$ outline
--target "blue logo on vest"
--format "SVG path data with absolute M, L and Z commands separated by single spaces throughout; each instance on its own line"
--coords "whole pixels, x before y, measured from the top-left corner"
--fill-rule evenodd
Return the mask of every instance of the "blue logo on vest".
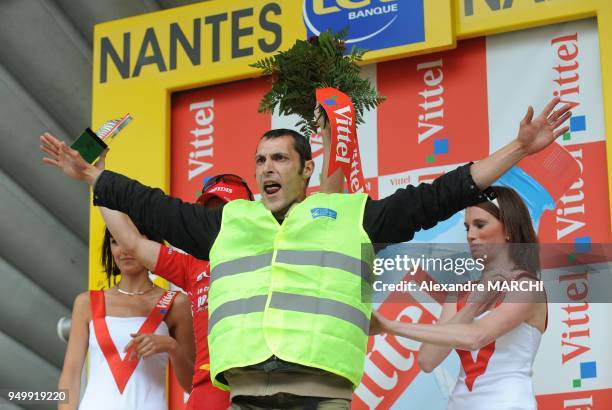
M 377 50 L 421 42 L 425 41 L 425 20 L 423 0 L 411 0 L 407 1 L 393 0 L 304 0 L 303 15 L 308 37 L 319 34 L 329 29 L 336 32 L 348 27 L 347 52 L 348 54 L 353 45 L 369 50 Z
M 332 219 L 336 219 L 337 217 L 337 212 L 331 209 L 327 208 L 313 208 L 312 207 L 311 212 L 313 219 L 315 219 L 321 217 L 327 217 Z

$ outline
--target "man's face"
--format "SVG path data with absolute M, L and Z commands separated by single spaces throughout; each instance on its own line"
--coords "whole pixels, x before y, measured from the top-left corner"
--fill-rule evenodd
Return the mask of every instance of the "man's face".
M 312 160 L 306 161 L 304 168 L 300 171 L 300 161 L 299 154 L 295 149 L 292 137 L 288 136 L 260 140 L 256 154 L 256 179 L 258 187 L 262 195 L 262 202 L 275 216 L 283 218 L 292 203 L 299 202 L 305 198 L 308 178 L 312 175 L 314 164 Z

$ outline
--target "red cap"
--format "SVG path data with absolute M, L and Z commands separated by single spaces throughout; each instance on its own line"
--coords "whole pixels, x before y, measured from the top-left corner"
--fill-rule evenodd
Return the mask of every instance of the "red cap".
M 252 193 L 242 178 L 229 174 L 223 174 L 213 178 L 212 184 L 205 184 L 205 189 L 195 202 L 204 205 L 212 198 L 215 197 L 227 202 L 237 199 L 253 200 Z

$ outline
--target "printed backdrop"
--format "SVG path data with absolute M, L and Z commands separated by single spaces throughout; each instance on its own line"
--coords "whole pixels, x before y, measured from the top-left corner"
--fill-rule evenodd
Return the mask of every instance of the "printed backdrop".
M 482 158 L 512 140 L 528 105 L 533 105 L 538 113 L 551 97 L 560 95 L 563 101 L 574 105 L 570 131 L 558 140 L 579 163 L 581 174 L 568 191 L 558 198 L 556 208 L 532 215 L 542 243 L 610 243 L 609 184 L 606 165 L 598 39 L 595 19 L 574 22 L 460 42 L 455 50 L 366 66 L 363 72 L 388 99 L 379 109 L 366 113 L 366 123 L 358 129 L 365 178 L 373 198 L 385 197 L 407 184 L 426 182 L 464 163 Z M 270 128 L 295 128 L 295 118 L 257 114 L 258 101 L 270 86 L 266 78 L 213 86 L 174 94 L 172 101 L 172 194 L 193 202 L 205 178 L 221 173 L 239 173 L 255 190 L 254 155 L 258 137 Z M 612 355 L 608 346 L 612 331 L 609 326 L 611 304 L 592 304 L 578 301 L 574 304 L 550 303 L 549 308 L 549 327 L 543 338 L 534 368 L 534 384 L 541 409 L 612 409 Z M 419 343 L 381 334 L 371 340 L 362 383 L 354 394 L 354 409 L 444 409 L 459 369 L 459 361 L 454 353 L 432 374 L 421 373 L 416 362 Z M 378 307 L 388 317 L 430 324 L 440 313 L 439 303 L 390 304 Z M 431 230 L 418 233 L 415 241 L 464 242 L 463 214 L 458 214 Z M 311 138 L 317 169 L 321 169 L 322 147 L 316 135 Z M 319 179 L 317 174 L 311 181 L 311 190 L 317 190 Z

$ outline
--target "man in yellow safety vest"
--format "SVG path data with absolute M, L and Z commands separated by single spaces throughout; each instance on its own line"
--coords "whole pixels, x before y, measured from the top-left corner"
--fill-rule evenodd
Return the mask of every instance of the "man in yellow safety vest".
M 362 377 L 371 310 L 369 301 L 361 295 L 372 263 L 374 243 L 395 243 L 409 241 L 417 230 L 428 228 L 484 198 L 484 190 L 521 159 L 546 147 L 568 129 L 561 126 L 570 116 L 568 105 L 554 111 L 560 100 L 556 97 L 535 119 L 531 106 L 522 122 L 516 139 L 486 158 L 460 167 L 441 176 L 432 183 L 400 189 L 387 198 L 372 200 L 364 194 L 305 194 L 309 179 L 315 169 L 307 139 L 294 131 L 285 129 L 268 131 L 259 141 L 255 157 L 257 185 L 263 199 L 256 202 L 237 200 L 215 210 L 184 202 L 116 173 L 99 170 L 82 159 L 79 154 L 48 134 L 41 137 L 46 162 L 59 168 L 69 176 L 85 181 L 94 188 L 94 204 L 121 211 L 160 234 L 167 241 L 200 259 L 211 260 L 211 287 L 209 295 L 209 336 L 211 377 L 216 386 L 230 391 L 234 408 L 349 408 L 352 393 Z

